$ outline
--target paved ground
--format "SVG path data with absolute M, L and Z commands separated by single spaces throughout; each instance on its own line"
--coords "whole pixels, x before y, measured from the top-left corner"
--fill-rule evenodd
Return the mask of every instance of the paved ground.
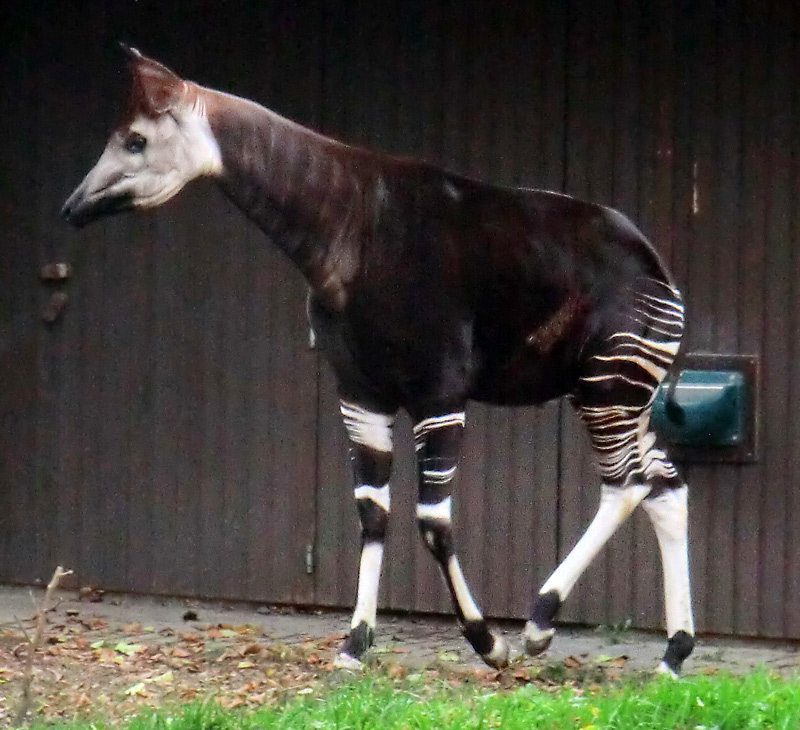
M 107 595 L 98 603 L 80 599 L 75 592 L 61 591 L 57 614 L 63 616 L 76 611 L 84 618 L 104 618 L 110 631 L 136 622 L 158 631 L 169 628 L 182 632 L 207 624 L 253 624 L 262 628 L 273 641 L 289 645 L 299 645 L 305 640 L 318 640 L 346 631 L 349 617 L 345 612 L 327 611 L 305 612 L 247 605 L 114 595 Z M 427 665 L 438 660 L 470 667 L 484 667 L 474 656 L 458 633 L 454 619 L 433 616 L 417 617 L 386 615 L 380 617 L 376 654 L 391 654 L 392 660 L 414 666 Z M 602 661 L 625 655 L 626 670 L 650 669 L 656 665 L 663 651 L 664 641 L 660 635 L 634 631 L 614 632 L 601 630 L 566 628 L 560 630 L 546 656 L 547 660 L 558 662 L 573 656 L 583 662 Z M 745 671 L 762 665 L 783 672 L 800 671 L 800 645 L 765 641 L 701 638 L 697 648 L 685 668 L 689 673 L 714 668 L 735 671 Z M 11 626 L 20 618 L 29 618 L 33 612 L 29 588 L 0 587 L 0 626 Z M 521 622 L 495 623 L 504 631 L 516 653 L 520 651 Z

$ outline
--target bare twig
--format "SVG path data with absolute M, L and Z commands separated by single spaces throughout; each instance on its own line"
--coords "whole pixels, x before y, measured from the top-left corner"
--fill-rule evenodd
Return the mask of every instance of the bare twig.
M 52 596 L 62 578 L 72 574 L 71 570 L 65 570 L 58 565 L 47 587 L 42 602 L 37 606 L 36 617 L 36 628 L 32 639 L 28 638 L 28 647 L 25 666 L 23 675 L 22 688 L 19 705 L 13 726 L 18 727 L 23 724 L 30 710 L 32 702 L 32 687 L 34 658 L 36 653 L 43 643 L 46 623 L 46 613 L 48 612 Z
M 16 623 L 17 627 L 21 630 L 24 637 L 29 644 L 32 644 L 32 640 L 25 627 L 23 623 L 18 619 L 16 619 Z

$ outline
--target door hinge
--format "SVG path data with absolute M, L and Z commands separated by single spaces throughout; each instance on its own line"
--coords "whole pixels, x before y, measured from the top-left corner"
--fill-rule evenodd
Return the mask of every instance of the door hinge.
M 314 547 L 312 543 L 307 543 L 305 550 L 305 570 L 306 574 L 310 575 L 314 573 L 315 568 L 314 551 Z

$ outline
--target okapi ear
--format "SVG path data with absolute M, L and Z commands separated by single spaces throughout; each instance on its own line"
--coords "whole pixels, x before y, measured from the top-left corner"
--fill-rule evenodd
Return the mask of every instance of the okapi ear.
M 182 89 L 182 80 L 177 75 L 164 65 L 144 55 L 136 49 L 119 43 L 128 60 L 128 64 L 133 77 L 133 91 L 135 100 L 144 112 L 156 115 L 163 114 L 175 106 L 179 99 Z

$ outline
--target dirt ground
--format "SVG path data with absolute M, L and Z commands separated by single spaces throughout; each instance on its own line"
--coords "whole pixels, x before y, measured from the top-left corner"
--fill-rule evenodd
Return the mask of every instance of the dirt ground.
M 292 693 L 311 694 L 337 680 L 330 663 L 350 618 L 343 612 L 302 612 L 271 607 L 61 591 L 57 607 L 48 614 L 47 643 L 36 658 L 34 677 L 34 710 L 41 718 L 72 717 L 89 714 L 120 718 L 141 707 L 209 698 L 227 707 L 264 705 Z M 445 678 L 453 683 L 474 682 L 504 688 L 531 681 L 554 685 L 571 682 L 615 680 L 623 675 L 653 669 L 665 647 L 662 635 L 608 629 L 561 629 L 547 653 L 536 659 L 518 657 L 509 669 L 497 673 L 476 660 L 450 617 L 381 615 L 376 646 L 370 657 L 371 670 L 395 678 L 431 675 Z M 29 588 L 0 587 L 0 725 L 10 722 L 18 703 L 29 635 L 33 634 L 33 606 Z M 800 672 L 800 646 L 768 642 L 703 638 L 684 669 L 688 672 L 745 671 L 760 666 L 782 672 Z M 499 626 L 519 652 L 522 622 L 498 622 Z

